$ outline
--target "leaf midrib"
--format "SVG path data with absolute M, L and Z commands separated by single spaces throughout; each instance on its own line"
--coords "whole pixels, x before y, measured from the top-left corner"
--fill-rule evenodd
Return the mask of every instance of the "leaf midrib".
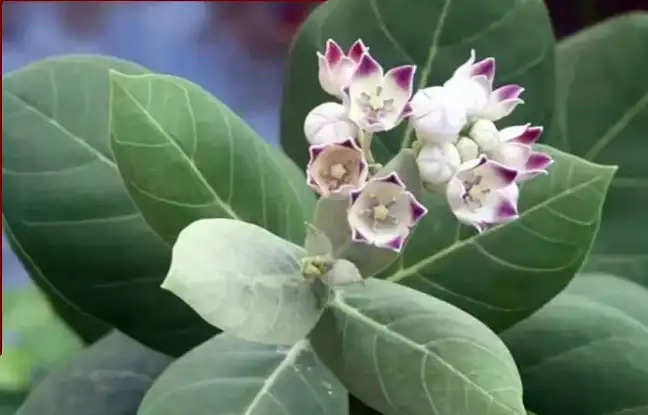
M 159 131 L 162 135 L 179 154 L 190 167 L 200 182 L 211 194 L 215 202 L 219 204 L 222 209 L 233 219 L 244 221 L 234 210 L 231 205 L 222 200 L 222 199 L 210 184 L 197 166 L 180 147 L 178 144 L 143 105 L 124 87 L 119 86 L 121 90 L 135 105 L 145 116 L 152 126 Z M 113 85 L 118 86 L 119 82 L 113 77 Z M 185 88 L 180 85 L 177 86 L 184 90 Z
M 397 272 L 386 278 L 388 281 L 397 282 L 414 274 L 424 267 L 432 263 L 453 253 L 457 250 L 474 243 L 484 237 L 499 229 L 503 226 L 509 225 L 505 224 L 493 228 L 485 232 L 480 233 L 453 244 L 439 251 L 433 255 L 423 259 L 412 265 Z M 539 209 L 575 192 L 580 190 L 603 179 L 602 175 L 593 178 L 561 192 L 545 200 L 522 213 L 517 220 L 518 221 Z
M 386 326 L 374 320 L 356 308 L 345 302 L 341 293 L 337 292 L 329 305 L 337 308 L 350 318 L 350 316 L 362 321 L 373 328 L 378 332 L 381 332 L 406 345 L 412 348 L 420 351 L 426 356 L 430 356 L 434 358 L 451 372 L 455 374 L 480 393 L 486 396 L 499 406 L 512 414 L 519 414 L 514 409 L 501 402 L 492 394 L 476 383 L 465 374 L 456 368 L 442 357 L 426 347 L 422 344 L 417 343 L 401 334 L 390 329 Z

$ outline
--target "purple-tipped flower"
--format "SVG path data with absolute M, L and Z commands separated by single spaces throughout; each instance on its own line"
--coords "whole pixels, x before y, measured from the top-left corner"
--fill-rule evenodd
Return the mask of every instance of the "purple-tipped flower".
M 369 48 L 364 45 L 362 40 L 358 39 L 351 47 L 346 54 L 334 40 L 329 39 L 326 44 L 326 48 L 324 54 L 317 52 L 319 67 L 319 81 L 323 90 L 332 95 L 342 98 L 344 89 L 348 87 L 349 83 L 357 65 L 364 54 L 368 53 Z
M 307 168 L 307 182 L 313 189 L 323 196 L 327 196 L 333 193 L 346 195 L 353 190 L 359 188 L 366 182 L 368 173 L 368 165 L 361 150 L 352 138 L 339 143 L 314 145 L 309 148 L 310 158 Z
M 349 118 L 364 130 L 372 132 L 386 131 L 392 129 L 411 113 L 411 108 L 409 104 L 413 90 L 413 84 L 416 67 L 411 65 L 406 65 L 393 68 L 384 74 L 382 66 L 368 54 L 364 54 L 356 68 L 351 79 L 348 90 L 347 102 L 349 110 Z
M 471 49 L 471 54 L 468 60 L 455 71 L 453 75 L 444 85 L 457 99 L 461 101 L 466 109 L 469 120 L 482 119 L 496 121 L 510 114 L 517 106 L 525 101 L 519 98 L 524 89 L 517 85 L 512 84 L 503 86 L 493 91 L 493 84 L 496 68 L 495 60 L 491 57 L 475 62 L 475 51 Z
M 480 120 L 471 131 L 471 137 L 480 145 L 481 151 L 491 159 L 518 171 L 517 181 L 519 182 L 530 179 L 542 173 L 546 173 L 546 169 L 554 162 L 551 157 L 545 153 L 533 151 L 532 145 L 539 139 L 544 129 L 538 126 L 522 125 L 505 128 L 500 131 L 490 121 Z
M 513 220 L 518 217 L 517 205 L 519 192 L 515 181 L 517 176 L 517 171 L 483 157 L 476 159 L 463 164 L 459 169 L 456 175 L 449 181 L 446 193 L 448 202 L 454 214 L 461 222 L 473 226 L 481 232 L 495 225 Z
M 348 213 L 348 221 L 352 231 L 352 237 L 354 241 L 369 244 L 399 252 L 403 247 L 411 230 L 427 212 L 426 208 L 418 202 L 412 193 L 407 191 L 406 187 L 396 173 L 392 173 L 387 176 L 372 178 L 360 190 L 352 191 L 350 195 L 351 203 Z

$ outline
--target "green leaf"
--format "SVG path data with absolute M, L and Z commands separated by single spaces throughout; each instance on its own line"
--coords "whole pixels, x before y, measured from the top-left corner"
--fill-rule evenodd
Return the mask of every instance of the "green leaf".
M 323 309 L 323 302 L 319 297 L 316 289 L 319 285 L 305 279 L 301 273 L 301 260 L 305 254 L 304 249 L 280 238 L 253 224 L 227 219 L 205 219 L 194 222 L 181 232 L 173 249 L 171 268 L 163 286 L 184 300 L 207 321 L 223 330 L 245 339 L 267 343 L 293 344 L 304 337 L 316 323 Z
M 633 279 L 648 287 L 648 233 L 636 231 L 648 226 L 645 213 L 648 209 L 648 164 L 645 157 L 648 151 L 648 73 L 645 68 L 648 57 L 648 13 L 636 13 L 612 19 L 585 30 L 561 42 L 558 48 L 556 121 L 557 125 L 550 138 L 550 144 L 599 163 L 619 165 L 619 172 L 612 183 L 603 216 L 602 224 L 588 269 L 607 271 Z
M 312 192 L 307 186 L 302 172 L 282 154 L 263 141 L 243 121 L 224 105 L 198 86 L 180 78 L 160 75 L 128 75 L 111 72 L 111 137 L 112 145 L 121 173 L 134 200 L 152 227 L 166 240 L 172 243 L 182 229 L 194 221 L 202 218 L 223 217 L 255 223 L 286 239 L 302 244 L 304 237 L 304 221 L 311 215 L 314 199 Z
M 125 72 L 140 73 L 146 70 L 135 64 L 100 56 L 73 56 L 45 60 L 3 77 L 3 204 L 4 226 L 13 247 L 35 280 L 69 309 L 81 314 L 90 313 L 154 348 L 170 353 L 181 353 L 217 332 L 200 319 L 181 301 L 158 287 L 168 269 L 171 249 L 150 230 L 127 193 L 110 152 L 108 124 L 109 69 L 113 68 Z
M 44 296 L 33 286 L 17 288 L 5 287 L 3 291 L 2 312 L 3 348 L 0 360 L 0 390 L 4 393 L 17 394 L 25 392 L 35 385 L 39 378 L 53 366 L 66 358 L 82 347 L 82 342 L 55 314 Z
M 138 411 L 138 415 L 176 415 L 182 413 L 197 415 L 231 414 L 252 415 L 348 415 L 347 393 L 339 382 L 318 359 L 307 340 L 301 340 L 290 348 L 252 343 L 224 334 L 215 337 L 191 351 L 169 366 L 146 395 Z
M 144 395 L 151 385 L 154 379 L 170 362 L 170 358 L 146 348 L 133 340 L 117 332 L 113 332 L 89 348 L 85 350 L 59 370 L 49 375 L 34 389 L 16 415 L 101 415 L 134 414 Z
M 467 0 L 329 0 L 318 7 L 303 25 L 293 45 L 282 107 L 281 131 L 282 143 L 287 152 L 302 167 L 307 161 L 307 144 L 303 132 L 303 122 L 308 112 L 320 103 L 336 100 L 323 92 L 318 84 L 316 51 L 323 51 L 327 39 L 332 38 L 346 48 L 360 37 L 371 48 L 370 52 L 386 68 L 404 64 L 417 64 L 416 88 L 442 84 L 451 76 L 454 70 L 467 59 L 472 48 L 476 49 L 479 57 L 494 56 L 497 60 L 496 84 L 519 83 L 526 88 L 525 97 L 526 105 L 520 107 L 509 120 L 512 124 L 530 122 L 541 125 L 548 124 L 553 102 L 553 89 L 546 86 L 554 84 L 554 36 L 544 4 L 541 0 L 501 0 L 496 2 Z M 388 133 L 378 135 L 374 141 L 374 151 L 379 161 L 385 162 L 389 156 L 395 155 L 407 140 L 410 131 L 404 122 L 400 127 Z M 511 39 L 524 39 L 524 42 L 511 42 Z
M 469 315 L 449 304 L 406 287 L 380 280 L 368 279 L 365 285 L 354 285 L 338 291 L 311 335 L 313 346 L 320 357 L 342 381 L 352 394 L 386 415 L 451 414 L 525 414 L 522 404 L 522 388 L 515 364 L 503 343 L 483 324 Z
M 580 268 L 587 255 L 599 224 L 601 210 L 609 183 L 616 168 L 597 165 L 547 147 L 538 147 L 550 153 L 555 161 L 547 174 L 524 184 L 521 194 L 520 219 L 479 234 L 470 229 L 461 227 L 450 211 L 443 195 L 427 193 L 425 200 L 429 212 L 416 229 L 398 266 L 383 274 L 386 279 L 407 285 L 454 304 L 476 317 L 497 332 L 506 328 L 535 311 L 561 291 Z
M 513 354 L 523 379 L 525 402 L 529 408 L 540 414 L 553 415 L 571 414 L 578 415 L 634 415 L 645 414 L 648 407 L 648 366 L 645 359 L 648 354 L 648 315 L 645 308 L 648 303 L 648 290 L 632 282 L 609 276 L 579 276 L 567 290 L 531 317 L 503 333 L 502 337 Z

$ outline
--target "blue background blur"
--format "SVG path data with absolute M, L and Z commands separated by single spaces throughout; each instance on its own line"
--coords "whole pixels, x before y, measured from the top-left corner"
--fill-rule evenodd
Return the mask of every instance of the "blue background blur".
M 77 53 L 105 54 L 136 62 L 156 72 L 181 76 L 201 85 L 223 101 L 246 120 L 262 137 L 275 144 L 278 140 L 279 107 L 285 62 L 291 38 L 300 23 L 315 4 L 275 3 L 134 2 L 27 2 L 3 2 L 2 74 L 15 70 L 40 59 L 54 55 Z M 18 260 L 13 254 L 3 236 L 3 257 L 2 276 L 4 284 L 8 286 L 27 283 L 28 279 Z

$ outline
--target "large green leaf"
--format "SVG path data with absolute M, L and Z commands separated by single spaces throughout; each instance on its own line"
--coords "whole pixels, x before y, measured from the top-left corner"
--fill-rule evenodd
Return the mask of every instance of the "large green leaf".
M 276 234 L 297 243 L 302 243 L 304 236 L 304 220 L 310 217 L 314 201 L 313 193 L 307 186 L 303 175 L 289 159 L 263 141 L 243 121 L 224 105 L 198 86 L 180 78 L 160 75 L 128 75 L 112 72 L 111 77 L 111 136 L 112 146 L 122 175 L 133 198 L 152 227 L 169 242 L 173 242 L 181 230 L 190 223 L 201 218 L 223 217 L 256 223 Z
M 470 50 L 474 47 L 480 57 L 493 56 L 497 59 L 498 71 L 496 83 L 518 83 L 526 87 L 525 98 L 527 104 L 521 107 L 507 121 L 547 124 L 553 102 L 553 88 L 547 87 L 554 83 L 554 41 L 551 26 L 542 0 L 510 0 L 488 1 L 464 0 L 330 0 L 317 8 L 304 24 L 294 43 L 290 60 L 288 77 L 283 100 L 281 125 L 283 146 L 291 157 L 303 167 L 307 159 L 307 144 L 303 132 L 303 122 L 308 112 L 318 104 L 333 99 L 322 92 L 318 83 L 316 50 L 323 51 L 326 40 L 331 37 L 345 47 L 361 37 L 371 49 L 371 53 L 387 68 L 404 64 L 417 64 L 417 87 L 440 85 L 452 75 L 453 70 L 468 58 Z M 403 125 L 392 132 L 378 136 L 374 145 L 377 158 L 383 162 L 398 151 L 409 134 L 407 126 Z
M 3 205 L 4 225 L 14 248 L 34 279 L 73 311 L 90 313 L 151 346 L 170 353 L 180 353 L 214 334 L 214 330 L 181 301 L 159 287 L 170 261 L 170 248 L 151 231 L 130 199 L 110 153 L 108 124 L 109 68 L 138 74 L 146 70 L 137 65 L 109 58 L 94 56 L 71 56 L 42 61 L 5 76 L 2 84 Z
M 174 362 L 158 379 L 145 397 L 138 411 L 138 415 L 175 415 L 183 413 L 194 415 L 348 415 L 347 393 L 339 382 L 318 359 L 307 340 L 302 340 L 288 348 L 247 342 L 223 333 L 208 341 Z
M 522 405 L 522 387 L 515 364 L 506 348 L 496 335 L 480 322 L 452 305 L 406 287 L 381 280 L 368 279 L 366 285 L 358 284 L 337 292 L 310 337 L 318 354 L 352 393 L 374 408 L 387 415 L 449 414 L 465 415 L 526 414 Z
M 82 352 L 75 358 L 57 371 L 49 375 L 29 396 L 16 415 L 133 415 L 145 394 L 157 376 L 170 363 L 171 358 L 153 351 L 118 332 L 113 332 Z
M 324 287 L 320 283 L 305 279 L 301 272 L 301 260 L 306 253 L 303 248 L 276 236 L 264 229 L 252 224 L 228 219 L 203 219 L 193 223 L 181 232 L 174 246 L 171 267 L 163 287 L 172 291 L 198 312 L 205 320 L 227 332 L 248 340 L 274 344 L 293 344 L 307 335 L 319 318 L 325 301 L 325 290 L 318 295 L 316 287 Z
M 2 309 L 3 349 L 0 361 L 0 391 L 20 393 L 29 390 L 51 367 L 65 359 L 83 346 L 82 342 L 54 313 L 43 294 L 35 286 L 31 285 L 27 287 L 15 288 L 7 287 L 3 288 Z
M 399 264 L 383 276 L 391 281 L 402 283 L 447 301 L 472 314 L 497 332 L 506 328 L 530 314 L 552 298 L 566 286 L 586 258 L 599 224 L 601 210 L 609 183 L 616 168 L 597 165 L 547 147 L 541 147 L 553 156 L 555 163 L 550 167 L 549 174 L 524 184 L 521 195 L 519 219 L 480 234 L 461 226 L 452 215 L 443 196 L 428 194 L 425 201 L 430 211 L 415 231 Z
M 645 309 L 648 302 L 648 290 L 632 282 L 609 276 L 579 276 L 567 290 L 530 318 L 503 333 L 503 338 L 513 354 L 518 365 L 523 379 L 525 402 L 530 409 L 542 415 L 640 415 L 648 413 L 648 329 L 648 314 Z
M 613 19 L 583 31 L 561 42 L 558 48 L 556 121 L 557 125 L 550 139 L 551 144 L 599 163 L 619 165 L 620 170 L 612 183 L 605 209 L 600 233 L 588 268 L 596 270 L 607 270 L 643 283 L 648 287 L 648 233 L 639 231 L 648 227 L 648 220 L 645 213 L 648 209 L 648 139 L 648 72 L 645 67 L 648 60 L 648 13 L 628 15 Z

